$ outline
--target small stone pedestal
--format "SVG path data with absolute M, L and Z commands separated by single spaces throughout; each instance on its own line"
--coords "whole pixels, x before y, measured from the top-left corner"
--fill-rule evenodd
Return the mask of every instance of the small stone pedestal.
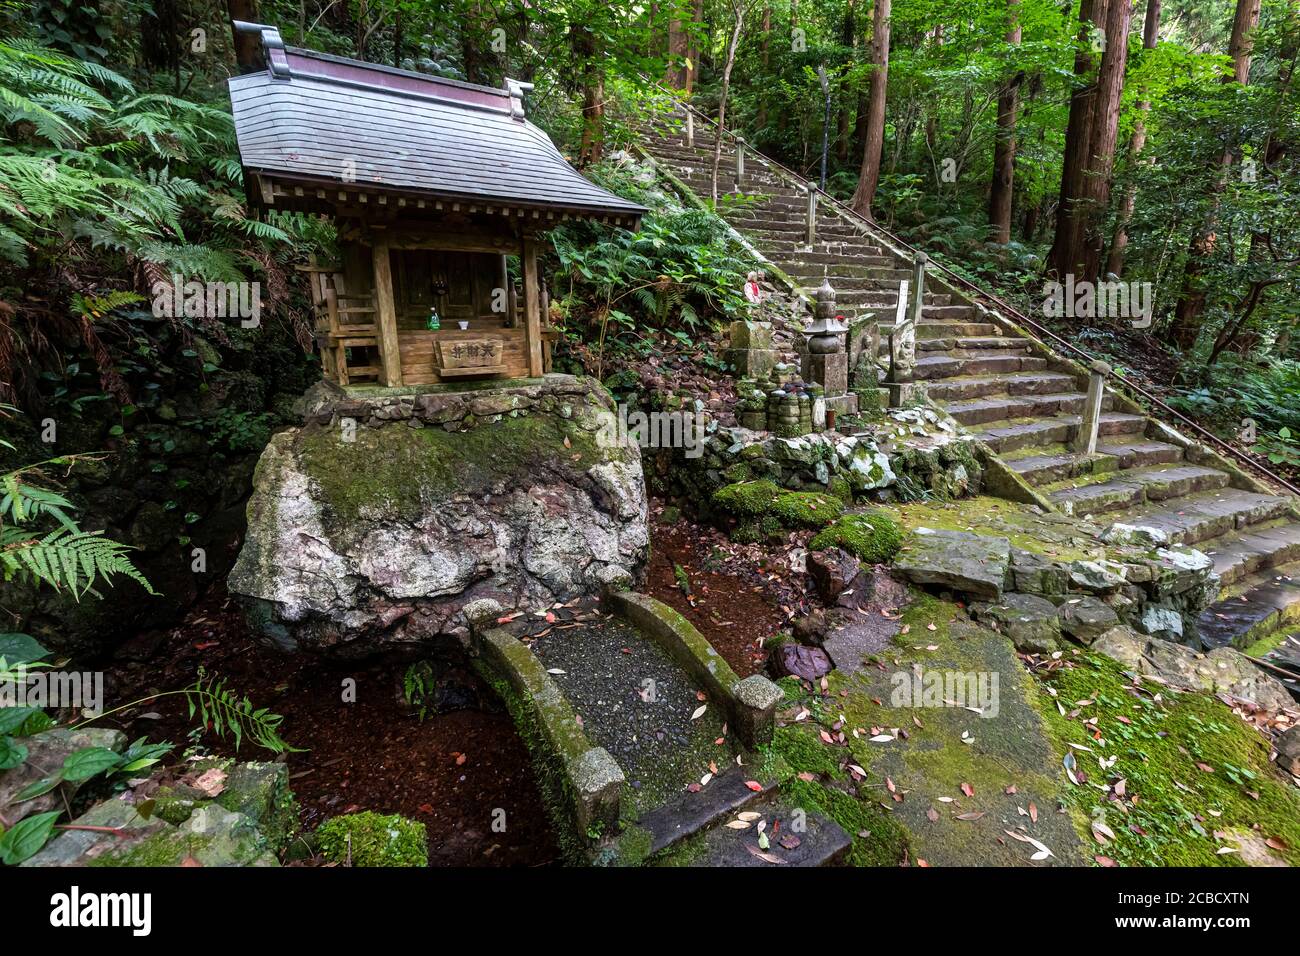
M 772 345 L 772 328 L 769 322 L 734 321 L 730 329 L 730 347 L 724 351 L 724 360 L 732 366 L 737 377 L 760 378 L 767 376 L 776 364 L 778 356 Z

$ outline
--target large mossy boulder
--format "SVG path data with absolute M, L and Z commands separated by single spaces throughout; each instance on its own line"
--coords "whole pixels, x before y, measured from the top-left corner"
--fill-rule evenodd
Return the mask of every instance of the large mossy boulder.
M 610 437 L 618 434 L 608 394 L 592 382 L 561 376 L 534 385 L 344 400 L 314 412 L 309 425 L 275 434 L 259 462 L 248 512 L 248 536 L 228 584 L 245 601 L 256 630 L 280 647 L 361 655 L 387 645 L 419 642 L 463 627 L 465 605 L 488 598 L 508 609 L 532 608 L 638 581 L 648 555 L 647 507 L 638 448 Z

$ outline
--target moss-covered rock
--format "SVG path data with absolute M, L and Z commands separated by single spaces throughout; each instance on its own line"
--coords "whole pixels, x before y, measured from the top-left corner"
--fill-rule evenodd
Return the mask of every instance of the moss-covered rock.
M 814 492 L 786 492 L 779 495 L 772 504 L 771 512 L 785 527 L 796 528 L 820 528 L 832 523 L 843 513 L 844 505 L 840 499 L 830 495 Z
M 322 853 L 332 862 L 341 863 L 349 862 L 353 867 L 427 867 L 427 834 L 424 824 L 398 815 L 384 815 L 366 811 L 336 817 L 323 824 L 317 831 L 317 838 Z
M 775 499 L 781 494 L 781 490 L 774 482 L 764 479 L 736 482 L 719 488 L 712 496 L 713 505 L 726 514 L 738 517 L 752 517 L 765 514 L 770 510 Z
M 259 462 L 248 510 L 248 534 L 228 584 L 242 598 L 260 634 L 286 649 L 364 654 L 385 643 L 411 644 L 453 631 L 463 623 L 462 609 L 478 599 L 494 599 L 509 607 L 532 607 L 637 581 L 648 553 L 647 505 L 638 449 L 620 438 L 608 395 L 594 383 L 567 379 L 528 387 L 438 392 L 351 400 L 333 407 L 331 420 L 275 434 Z
M 866 562 L 874 564 L 883 564 L 891 560 L 901 547 L 904 534 L 891 517 L 883 512 L 873 511 L 844 515 L 813 537 L 809 547 L 813 550 L 824 550 L 834 547 L 839 547 Z

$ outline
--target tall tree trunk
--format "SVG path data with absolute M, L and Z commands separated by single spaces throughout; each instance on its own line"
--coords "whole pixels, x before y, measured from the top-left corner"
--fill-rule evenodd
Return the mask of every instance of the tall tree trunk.
M 473 83 L 488 83 L 485 59 L 480 44 L 481 12 L 477 2 L 468 5 L 465 14 L 465 18 L 460 27 L 461 31 L 462 62 L 466 81 Z
M 1171 329 L 1173 341 L 1183 350 L 1190 349 L 1197 340 L 1207 299 L 1201 276 L 1214 250 L 1220 195 L 1225 188 L 1228 170 L 1232 162 L 1232 147 L 1228 146 L 1219 157 L 1220 169 L 1211 202 L 1210 210 L 1202 227 L 1193 234 L 1184 271 L 1182 286 Z M 1260 15 L 1260 0 L 1237 0 L 1229 51 L 1233 64 L 1233 74 L 1224 77 L 1224 82 L 1245 85 L 1248 81 L 1254 34 Z
M 926 112 L 926 120 L 924 128 L 924 143 L 930 155 L 934 154 L 937 139 L 939 108 L 938 102 L 930 104 Z M 942 48 L 944 44 L 944 26 L 941 22 L 935 26 L 932 35 L 932 42 L 936 48 Z
M 994 155 L 988 214 L 992 242 L 1004 245 L 1010 242 L 1013 201 L 1017 126 L 1019 103 L 1019 88 L 1025 74 L 1021 71 L 1004 82 L 998 96 L 997 115 L 997 133 Z M 1019 17 L 1019 0 L 1007 0 L 1012 24 L 1006 36 L 1007 43 L 1013 46 L 1020 45 L 1022 33 Z
M 725 128 L 727 103 L 731 76 L 737 49 L 743 27 L 746 0 L 733 0 L 734 25 L 727 49 L 721 86 L 717 127 L 715 137 L 711 175 L 711 198 L 716 205 L 718 195 L 718 180 L 723 134 Z
M 850 123 L 851 111 L 847 83 L 843 78 L 836 83 L 837 113 L 836 142 L 835 153 L 840 163 L 847 162 L 850 152 Z M 842 26 L 841 43 L 847 49 L 852 51 L 855 41 L 855 0 L 847 0 Z
M 692 93 L 698 76 L 701 52 L 698 46 L 698 37 L 704 22 L 704 0 L 695 0 L 692 16 L 692 29 L 688 36 L 687 62 L 684 83 L 682 87 L 688 96 Z
M 1102 31 L 1104 46 L 1094 82 L 1075 91 L 1071 99 L 1055 237 L 1049 260 L 1048 273 L 1060 277 L 1072 274 L 1076 281 L 1096 282 L 1100 274 L 1102 237 L 1099 227 L 1109 200 L 1111 172 L 1118 126 L 1118 116 L 1127 56 L 1127 37 L 1131 13 L 1131 0 L 1083 0 L 1080 12 L 1080 49 L 1076 57 L 1075 72 L 1078 77 L 1088 77 L 1097 58 L 1089 47 L 1089 22 Z
M 152 5 L 152 16 L 142 14 L 141 23 L 140 49 L 144 63 L 151 71 L 178 75 L 181 59 L 181 40 L 185 32 L 178 3 L 174 0 L 156 0 Z
M 687 83 L 687 68 L 686 61 L 688 56 L 689 40 L 687 29 L 679 14 L 675 12 L 669 23 L 667 48 L 668 62 L 665 77 L 665 84 L 674 89 L 685 90 Z M 680 10 L 680 4 L 675 4 L 674 11 Z
M 403 22 L 402 9 L 398 6 L 395 16 L 394 37 L 393 66 L 400 69 L 403 38 Z
M 879 177 L 883 149 L 889 55 L 891 0 L 874 0 L 872 48 L 873 70 L 870 85 L 865 142 L 858 185 L 852 200 L 852 208 L 862 216 L 870 218 Z
M 771 3 L 764 4 L 761 31 L 761 62 L 763 69 L 763 75 L 767 77 L 770 64 L 770 38 L 772 23 L 772 8 Z M 767 121 L 767 96 L 766 89 L 759 91 L 756 124 L 759 131 L 765 128 Z
M 1107 257 L 1106 272 L 1118 276 L 1123 272 L 1126 246 L 1128 242 L 1127 225 L 1131 220 L 1135 205 L 1136 183 L 1131 181 L 1127 186 L 1117 215 L 1115 231 Z M 1145 118 L 1150 109 L 1150 102 L 1144 99 L 1137 104 L 1138 112 L 1129 144 L 1129 163 L 1131 170 L 1135 168 L 1146 141 Z M 1161 5 L 1161 0 L 1147 0 L 1143 37 L 1143 50 L 1153 50 L 1157 45 Z
M 603 156 L 604 75 L 603 57 L 595 34 L 584 25 L 576 25 L 572 27 L 573 48 L 581 65 L 583 102 L 582 115 L 582 130 L 578 161 L 580 166 L 585 167 L 599 162 Z
M 258 69 L 262 62 L 261 41 L 259 34 L 235 32 L 232 36 L 237 67 L 241 73 L 248 72 Z M 254 23 L 260 22 L 256 0 L 227 0 L 228 19 Z

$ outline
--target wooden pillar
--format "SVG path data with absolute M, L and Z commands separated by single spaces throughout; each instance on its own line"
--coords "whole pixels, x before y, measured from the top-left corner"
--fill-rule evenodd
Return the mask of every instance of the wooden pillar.
M 1098 359 L 1091 364 L 1089 383 L 1079 427 L 1071 443 L 1071 450 L 1077 453 L 1091 455 L 1096 453 L 1105 389 L 1105 381 L 1112 373 L 1111 367 Z
M 541 336 L 541 300 L 537 256 L 536 238 L 525 236 L 522 242 L 521 260 L 523 272 L 524 298 L 524 342 L 530 377 L 540 377 L 543 373 L 542 343 Z
M 806 226 L 806 243 L 810 248 L 815 244 L 817 231 L 818 197 L 816 189 L 809 183 L 807 189 Z
M 383 370 L 381 377 L 384 385 L 391 387 L 403 385 L 400 350 L 398 339 L 389 247 L 387 243 L 377 242 L 372 246 L 373 258 L 374 298 L 377 327 L 377 338 Z

